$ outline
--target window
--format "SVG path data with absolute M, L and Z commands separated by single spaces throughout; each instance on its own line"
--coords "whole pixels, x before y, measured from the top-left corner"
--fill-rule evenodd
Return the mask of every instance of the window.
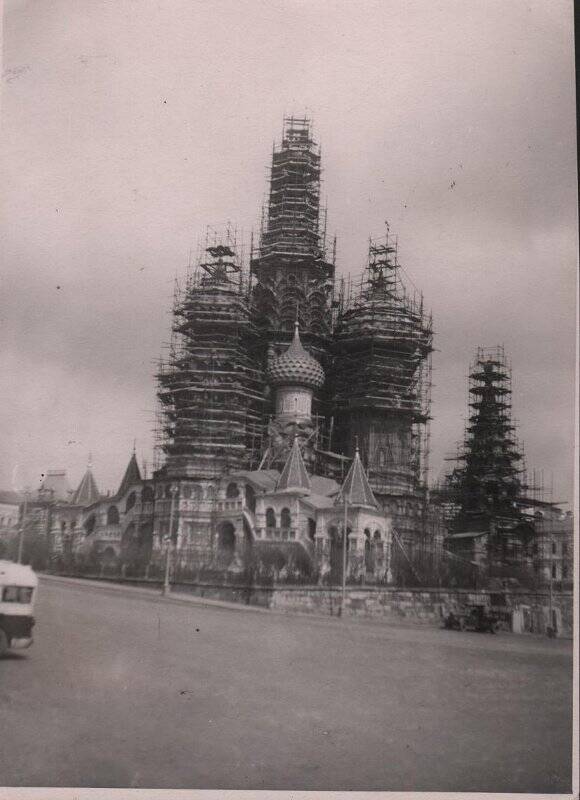
M 129 511 L 135 506 L 136 502 L 136 496 L 135 492 L 131 492 L 127 498 L 126 503 L 125 511 L 127 512 Z
M 27 604 L 31 602 L 33 592 L 33 588 L 17 586 L 7 586 L 3 588 L 2 598 L 3 602 L 9 602 Z
M 551 570 L 553 580 L 554 579 L 557 577 L 557 571 L 556 566 L 557 565 L 553 564 Z
M 107 525 L 114 525 L 119 523 L 119 513 L 117 507 L 113 505 L 109 507 L 107 514 Z
M 291 516 L 289 508 L 283 508 L 281 511 L 280 523 L 280 527 L 287 529 L 291 527 Z
M 266 528 L 276 528 L 276 518 L 274 510 L 271 508 L 266 509 Z
M 568 578 L 568 566 L 567 564 L 563 564 L 562 567 L 562 578 L 563 580 L 567 580 Z
M 238 487 L 236 483 L 231 483 L 227 485 L 226 494 L 226 499 L 236 499 L 239 495 L 239 491 Z
M 188 500 L 191 496 L 192 492 L 192 487 L 189 485 L 185 484 L 182 489 L 183 497 Z
M 563 543 L 562 546 L 562 554 L 564 557 L 568 555 L 568 548 L 567 543 Z
M 552 553 L 554 556 L 557 552 L 557 547 L 555 542 L 552 542 Z
M 246 483 L 245 490 L 245 498 L 246 506 L 254 513 L 256 509 L 256 496 L 253 487 Z

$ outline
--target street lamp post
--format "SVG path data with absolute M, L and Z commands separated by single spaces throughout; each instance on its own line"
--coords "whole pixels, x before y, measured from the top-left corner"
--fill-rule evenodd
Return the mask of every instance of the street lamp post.
M 22 563 L 23 549 L 24 538 L 25 522 L 27 513 L 28 497 L 28 493 L 26 490 L 25 495 L 22 517 L 20 523 L 19 538 L 17 559 L 17 563 Z
M 169 527 L 169 535 L 167 538 L 167 546 L 165 566 L 165 573 L 162 593 L 164 596 L 170 594 L 170 564 L 173 526 L 175 498 L 179 487 L 172 486 L 170 490 L 171 496 L 170 516 Z
M 550 578 L 549 585 L 549 623 L 548 627 L 549 635 L 553 635 L 553 583 L 554 561 L 554 543 L 553 534 L 550 537 L 550 555 L 549 578 Z
M 348 514 L 347 495 L 345 492 L 344 499 L 344 510 L 343 533 L 343 548 L 342 571 L 342 582 L 341 603 L 340 610 L 341 616 L 343 616 L 345 607 L 346 589 L 347 554 L 347 530 Z

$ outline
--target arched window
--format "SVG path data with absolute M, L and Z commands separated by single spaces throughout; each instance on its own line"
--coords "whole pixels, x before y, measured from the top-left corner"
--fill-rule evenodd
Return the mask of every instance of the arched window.
M 154 499 L 154 495 L 153 488 L 148 485 L 143 488 L 142 494 L 142 502 L 152 502 Z
M 276 528 L 276 516 L 274 511 L 271 507 L 266 510 L 266 528 Z
M 84 528 L 86 532 L 86 535 L 91 535 L 95 529 L 96 521 L 95 515 L 91 514 L 87 519 L 84 524 Z
M 289 508 L 284 508 L 281 510 L 280 521 L 280 527 L 284 529 L 289 529 L 291 526 L 291 516 Z
M 364 552 L 365 568 L 367 572 L 372 572 L 374 567 L 372 558 L 371 537 L 370 530 L 365 529 Z
M 380 530 L 376 529 L 373 535 L 373 540 L 378 541 L 382 540 L 381 539 L 381 534 Z
M 189 499 L 191 496 L 192 492 L 192 488 L 190 485 L 186 484 L 182 487 L 182 494 L 185 499 Z
M 207 500 L 214 500 L 216 496 L 216 490 L 215 486 L 211 485 L 208 485 L 206 489 L 205 494 Z
M 125 511 L 127 512 L 129 511 L 135 506 L 136 502 L 136 494 L 133 490 L 133 492 L 131 492 L 127 498 L 126 502 Z
M 314 541 L 316 533 L 316 522 L 313 518 L 308 518 L 308 527 L 307 531 L 308 537 L 311 541 Z
M 248 508 L 254 513 L 256 509 L 256 499 L 255 492 L 252 486 L 246 483 L 245 490 L 245 501 Z
M 226 492 L 226 499 L 236 499 L 239 495 L 239 489 L 236 483 L 233 482 L 227 485 Z
M 191 493 L 192 499 L 196 502 L 200 502 L 203 497 L 203 492 L 201 486 L 194 484 L 191 488 Z
M 234 554 L 236 541 L 235 538 L 235 530 L 233 524 L 229 522 L 223 522 L 218 529 L 218 545 L 220 558 L 227 563 L 231 560 Z
M 107 514 L 107 525 L 114 525 L 119 523 L 119 514 L 118 510 L 116 506 L 113 505 L 108 508 Z

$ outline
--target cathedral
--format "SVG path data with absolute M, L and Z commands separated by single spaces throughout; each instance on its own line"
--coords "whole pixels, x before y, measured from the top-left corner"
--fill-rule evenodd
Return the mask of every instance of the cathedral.
M 79 536 L 53 525 L 53 552 L 64 554 L 66 545 L 77 553 L 147 571 L 170 559 L 172 568 L 185 576 L 202 570 L 259 575 L 274 571 L 277 579 L 335 582 L 345 569 L 351 582 L 392 583 L 394 542 L 408 555 L 432 536 L 426 487 L 433 329 L 421 295 L 408 291 L 398 259 L 396 238 L 390 233 L 369 243 L 368 262 L 361 274 L 337 278 L 335 271 L 336 244 L 326 241 L 326 213 L 320 202 L 321 161 L 309 119 L 285 118 L 281 140 L 273 149 L 269 188 L 259 239 L 246 259 L 231 232 L 207 238 L 203 252 L 175 294 L 170 351 L 158 370 L 157 461 L 152 477 L 143 479 L 134 454 L 116 496 L 103 498 L 93 486 L 90 501 L 74 517 Z

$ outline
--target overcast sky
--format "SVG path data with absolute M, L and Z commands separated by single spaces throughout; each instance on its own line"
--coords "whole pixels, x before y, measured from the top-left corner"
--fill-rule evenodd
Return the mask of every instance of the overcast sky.
M 155 361 L 169 337 L 172 285 L 208 224 L 220 228 L 228 219 L 249 233 L 260 215 L 273 139 L 279 136 L 284 112 L 310 113 L 322 151 L 330 230 L 338 235 L 338 273 L 358 272 L 364 263 L 368 234 L 383 235 L 385 219 L 399 236 L 400 259 L 433 310 L 435 332 L 431 477 L 436 478 L 463 432 L 468 368 L 476 347 L 504 344 L 513 366 L 513 404 L 529 466 L 553 475 L 556 499 L 572 500 L 575 297 L 577 232 L 572 3 L 555 0 L 351 0 L 267 0 L 6 0 L 3 28 L 2 139 L 2 278 L 0 378 L 0 488 L 37 487 L 45 469 L 66 468 L 73 485 L 80 480 L 90 451 L 100 490 L 116 489 L 136 438 L 139 459 L 151 461 Z

